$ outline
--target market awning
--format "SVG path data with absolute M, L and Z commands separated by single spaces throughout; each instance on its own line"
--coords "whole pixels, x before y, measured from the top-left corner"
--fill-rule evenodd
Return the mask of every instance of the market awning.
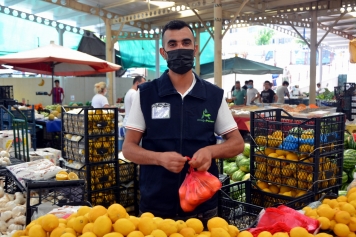
M 222 60 L 222 75 L 235 74 L 250 74 L 254 75 L 273 74 L 283 74 L 283 69 L 281 68 L 262 63 L 242 58 L 238 57 L 231 58 Z M 200 77 L 204 79 L 210 78 L 214 77 L 214 62 L 209 62 L 211 63 L 202 64 L 200 70 L 201 70 Z

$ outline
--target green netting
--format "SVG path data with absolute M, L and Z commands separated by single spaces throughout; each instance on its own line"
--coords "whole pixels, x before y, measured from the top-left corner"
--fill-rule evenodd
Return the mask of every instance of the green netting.
M 128 40 L 126 41 L 119 41 L 120 54 L 122 61 L 122 65 L 125 69 L 132 68 L 145 68 L 155 70 L 155 56 L 157 50 L 155 46 L 155 40 Z M 214 41 L 210 39 L 207 45 L 202 53 L 200 57 L 201 64 L 202 64 L 214 61 Z M 206 41 L 208 40 L 210 35 L 206 32 L 202 32 L 201 35 L 200 49 L 202 50 Z M 165 60 L 160 56 L 160 71 L 162 72 L 167 69 L 167 64 Z M 160 41 L 160 47 L 162 44 L 160 39 Z
M 4 55 L 23 51 L 32 49 L 41 46 L 48 45 L 53 40 L 57 45 L 59 41 L 57 30 L 53 27 L 40 24 L 19 18 L 4 14 L 5 13 L 0 13 L 0 55 Z M 74 49 L 76 50 L 80 41 L 82 37 L 81 35 L 65 31 L 63 35 L 63 46 Z

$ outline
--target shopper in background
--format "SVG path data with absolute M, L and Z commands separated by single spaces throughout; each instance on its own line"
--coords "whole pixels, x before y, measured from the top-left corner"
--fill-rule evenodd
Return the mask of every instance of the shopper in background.
M 277 103 L 285 103 L 285 101 L 284 97 L 287 96 L 289 100 L 290 99 L 290 95 L 288 89 L 289 83 L 286 81 L 284 81 L 282 85 L 283 86 L 279 86 L 276 91 L 276 94 L 278 98 Z
M 218 197 L 217 193 L 210 199 L 197 207 L 194 211 L 186 213 L 180 207 L 178 191 L 187 174 L 189 166 L 199 171 L 208 171 L 218 178 L 218 169 L 214 159 L 233 157 L 243 151 L 244 143 L 224 97 L 224 91 L 220 88 L 199 78 L 192 70 L 198 46 L 195 42 L 192 28 L 185 22 L 178 20 L 173 20 L 163 27 L 162 34 L 162 47 L 160 51 L 161 56 L 167 61 L 168 70 L 163 73 L 160 78 L 156 79 L 151 82 L 141 84 L 134 100 L 126 126 L 126 136 L 123 147 L 123 154 L 125 158 L 140 165 L 140 173 L 139 180 L 141 197 L 140 202 L 140 212 L 150 212 L 157 216 L 164 218 L 180 219 L 185 220 L 192 217 L 199 218 L 204 224 L 210 218 L 217 216 Z M 216 144 L 216 134 L 224 136 L 225 140 L 222 144 Z M 142 147 L 138 146 L 142 138 Z M 188 163 L 187 157 L 192 158 Z
M 267 103 L 272 103 L 277 102 L 278 98 L 278 97 L 275 92 L 271 89 L 271 85 L 272 85 L 269 81 L 265 81 L 264 84 L 264 89 L 261 93 L 260 100 L 260 102 Z
M 247 85 L 246 100 L 246 105 L 250 105 L 255 103 L 255 101 L 259 99 L 260 95 L 257 89 L 253 88 L 253 80 L 249 80 Z
M 246 90 L 242 89 L 241 90 L 240 81 L 236 81 L 235 86 L 235 88 L 233 92 L 232 93 L 232 99 L 234 100 L 234 104 L 237 105 L 245 105 L 246 103 Z
M 94 93 L 96 93 L 92 99 L 92 100 L 91 104 L 93 108 L 106 108 L 110 107 L 109 104 L 108 99 L 104 96 L 107 94 L 107 90 L 106 83 L 104 82 L 98 82 L 100 83 L 96 83 L 94 87 Z
M 54 83 L 55 83 L 55 87 L 53 87 L 51 91 L 48 95 L 49 96 L 53 95 L 52 98 L 52 104 L 62 104 L 63 99 L 64 101 L 64 97 L 65 97 L 63 88 L 62 88 L 58 85 L 60 84 L 59 80 L 55 80 Z
M 132 104 L 135 96 L 138 89 L 138 86 L 143 83 L 146 82 L 145 78 L 142 76 L 136 76 L 133 80 L 133 84 L 132 86 L 127 92 L 124 98 L 125 116 L 125 117 L 123 121 L 123 126 L 125 126 L 128 119 Z
M 302 95 L 299 88 L 299 85 L 295 85 L 291 93 L 292 93 L 293 96 L 301 96 Z
M 245 81 L 245 85 L 241 88 L 247 91 L 248 87 L 247 89 L 247 86 L 249 82 L 250 81 Z

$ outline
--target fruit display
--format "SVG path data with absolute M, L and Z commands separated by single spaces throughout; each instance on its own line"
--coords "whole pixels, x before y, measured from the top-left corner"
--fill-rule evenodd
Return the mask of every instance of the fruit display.
M 356 186 L 348 191 L 346 196 L 340 196 L 334 199 L 324 198 L 322 202 L 318 207 L 314 208 L 308 206 L 303 209 L 305 215 L 315 219 L 319 220 L 321 226 L 320 228 L 322 231 L 333 232 L 335 236 L 342 237 L 355 236 L 356 226 Z
M 250 179 L 250 173 L 249 175 L 250 169 L 250 157 L 249 159 L 250 153 L 250 144 L 246 143 L 245 144 L 243 153 L 240 154 L 235 157 L 223 160 L 223 173 L 227 174 L 230 178 L 231 182 L 235 182 L 242 181 Z

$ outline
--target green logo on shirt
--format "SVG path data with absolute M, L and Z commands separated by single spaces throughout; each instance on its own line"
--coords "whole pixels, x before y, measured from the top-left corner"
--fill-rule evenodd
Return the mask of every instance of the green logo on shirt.
M 211 115 L 206 108 L 202 113 L 202 115 L 200 119 L 196 119 L 198 120 L 196 121 L 205 122 L 213 123 L 215 121 L 211 120 L 210 116 L 211 118 Z

